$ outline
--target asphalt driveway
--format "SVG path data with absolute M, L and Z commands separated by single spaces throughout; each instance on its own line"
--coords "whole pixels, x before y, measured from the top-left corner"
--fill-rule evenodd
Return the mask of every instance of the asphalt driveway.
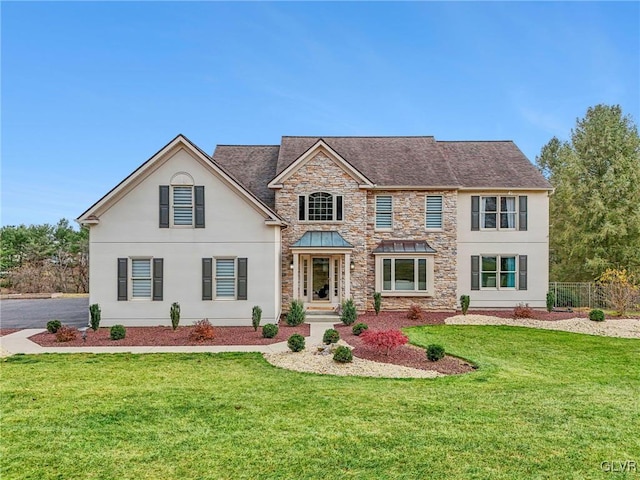
M 89 298 L 83 298 L 23 299 L 0 300 L 0 328 L 46 328 L 46 324 L 49 320 L 58 319 L 64 324 L 76 327 L 87 326 L 89 318 Z

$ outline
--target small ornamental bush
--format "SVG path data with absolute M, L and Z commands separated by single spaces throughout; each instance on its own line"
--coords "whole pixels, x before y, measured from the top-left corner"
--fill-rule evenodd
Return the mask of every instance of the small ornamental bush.
M 547 312 L 552 312 L 555 304 L 555 295 L 553 292 L 549 291 L 546 295 L 546 306 Z
M 353 361 L 353 356 L 351 351 L 352 350 L 345 346 L 339 346 L 334 350 L 333 360 L 340 363 L 349 363 Z
M 408 342 L 408 337 L 404 335 L 401 331 L 393 329 L 388 330 L 365 330 L 360 336 L 366 345 L 373 347 L 386 355 L 389 355 L 390 351 Z
M 215 330 L 208 319 L 202 319 L 202 320 L 195 322 L 192 330 L 189 335 L 189 339 L 193 341 L 201 341 L 210 340 L 215 338 Z
M 414 321 L 422 321 L 424 317 L 424 313 L 420 305 L 414 304 L 412 304 L 409 309 L 408 313 L 407 314 L 407 319 Z
M 265 338 L 274 338 L 278 333 L 279 329 L 277 325 L 273 324 L 265 324 L 262 328 L 262 336 Z
M 368 329 L 368 325 L 365 323 L 358 323 L 352 327 L 352 333 L 357 336 L 358 336 L 364 331 Z
M 57 342 L 68 342 L 76 339 L 78 333 L 77 329 L 65 325 L 61 325 L 57 330 L 55 334 Z
M 513 318 L 533 318 L 534 315 L 533 310 L 528 304 L 524 304 L 520 303 L 514 309 L 513 314 Z
M 117 340 L 124 339 L 126 335 L 126 330 L 124 326 L 119 324 L 112 326 L 110 330 L 110 336 L 111 340 Z
M 466 315 L 467 312 L 470 304 L 470 296 L 468 295 L 461 295 L 460 299 L 461 309 L 463 315 Z
M 342 303 L 342 307 L 341 320 L 344 325 L 352 325 L 357 319 L 357 311 L 353 300 L 351 298 Z
M 260 306 L 254 306 L 252 309 L 252 323 L 253 327 L 256 332 L 260 324 L 261 318 L 262 310 Z
M 607 269 L 599 278 L 600 285 L 604 288 L 607 304 L 610 308 L 614 309 L 617 316 L 622 316 L 629 310 L 633 308 L 634 300 L 637 296 L 640 290 L 640 286 L 634 275 L 625 269 L 620 270 L 614 269 Z
M 428 360 L 433 362 L 437 361 L 441 359 L 445 356 L 445 350 L 443 346 L 436 344 L 429 344 L 426 350 L 426 355 Z
M 305 340 L 303 336 L 299 334 L 294 334 L 289 337 L 287 343 L 289 348 L 294 352 L 298 352 L 302 351 L 305 347 Z
M 47 323 L 46 327 L 48 332 L 53 334 L 57 332 L 61 327 L 62 325 L 60 321 L 58 320 L 52 320 L 48 322 Z
M 340 336 L 338 331 L 334 329 L 328 329 L 324 332 L 323 339 L 323 343 L 327 345 L 338 342 L 340 338 Z
M 377 316 L 381 310 L 382 296 L 380 292 L 374 292 L 373 296 L 374 302 L 374 310 L 376 314 Z
M 99 304 L 92 304 L 89 306 L 90 316 L 90 326 L 93 331 L 97 331 L 101 320 L 101 310 Z
M 589 312 L 589 319 L 593 321 L 604 321 L 605 319 L 605 315 L 603 311 L 599 309 L 594 309 Z
M 292 326 L 297 326 L 303 323 L 305 319 L 305 313 L 303 301 L 295 300 L 291 302 L 289 311 L 286 316 L 286 321 L 287 325 Z
M 173 330 L 176 330 L 178 326 L 180 319 L 180 306 L 178 302 L 174 302 L 171 304 L 170 311 L 170 316 Z

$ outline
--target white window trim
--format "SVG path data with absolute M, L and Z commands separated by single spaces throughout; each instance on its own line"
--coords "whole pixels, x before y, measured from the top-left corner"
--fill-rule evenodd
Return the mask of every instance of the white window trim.
M 303 196 L 305 199 L 305 220 L 298 220 L 299 223 L 316 224 L 342 224 L 345 220 L 345 194 L 338 193 L 322 190 L 318 191 L 315 191 L 308 194 L 299 194 L 296 198 Z M 310 209 L 309 196 L 318 193 L 326 193 L 332 195 L 332 220 L 309 220 Z M 337 197 L 342 195 L 342 220 L 335 220 L 337 213 Z M 296 212 L 296 218 L 298 218 L 298 214 Z
M 421 254 L 409 253 L 407 254 L 377 254 L 375 261 L 375 281 L 376 291 L 381 293 L 382 297 L 433 297 L 435 292 L 434 271 L 434 265 L 435 259 L 434 254 Z M 414 261 L 420 259 L 426 259 L 426 274 L 427 290 L 383 290 L 383 260 L 387 259 L 413 259 Z M 417 278 L 417 268 L 415 274 Z M 392 261 L 392 269 L 394 264 Z
M 185 229 L 191 229 L 195 227 L 195 190 L 194 185 L 183 185 L 177 184 L 175 185 L 171 184 L 170 187 L 170 224 L 171 228 Z M 176 187 L 187 188 L 187 187 L 191 189 L 191 225 L 179 225 L 175 224 L 175 213 L 174 190 Z
M 394 200 L 393 195 L 383 194 L 385 195 L 375 195 L 374 202 L 374 231 L 384 231 L 388 232 L 393 231 L 394 223 Z M 391 228 L 383 227 L 377 227 L 377 201 L 378 197 L 391 197 Z
M 145 256 L 135 256 L 129 257 L 128 268 L 128 297 L 129 301 L 142 302 L 152 301 L 153 297 L 153 257 Z M 133 297 L 133 286 L 134 282 L 133 271 L 133 266 L 134 260 L 145 260 L 149 262 L 149 270 L 150 274 L 149 278 L 150 282 L 150 295 L 147 297 Z
M 480 196 L 479 203 L 479 222 L 480 230 L 489 231 L 495 231 L 499 230 L 508 231 L 516 231 L 519 227 L 518 223 L 519 221 L 519 205 L 518 196 L 512 195 L 486 195 Z M 500 226 L 501 220 L 501 198 L 514 198 L 515 208 L 514 212 L 515 219 L 513 228 L 503 228 Z M 496 198 L 496 212 L 488 212 L 492 214 L 495 213 L 496 217 L 496 228 L 490 228 L 484 227 L 484 215 L 485 215 L 483 199 L 492 197 Z
M 237 286 L 238 282 L 238 266 L 237 257 L 231 256 L 220 256 L 216 257 L 213 257 L 212 286 L 212 299 L 215 301 L 237 301 L 238 290 Z M 234 267 L 234 271 L 233 282 L 234 293 L 233 297 L 221 296 L 217 296 L 217 285 L 218 281 L 217 270 L 217 264 L 218 260 L 233 260 Z M 226 279 L 232 278 L 230 277 L 220 277 Z
M 425 230 L 430 231 L 437 232 L 444 231 L 444 195 L 426 195 L 424 203 L 425 207 L 425 214 L 424 218 L 425 222 Z M 430 197 L 441 197 L 441 208 L 439 212 L 428 212 L 427 207 L 427 199 Z M 430 213 L 439 213 L 441 217 L 441 226 L 438 228 L 431 228 L 427 227 L 427 217 Z
M 504 291 L 513 291 L 518 290 L 519 272 L 519 255 L 515 254 L 484 253 L 486 254 L 480 254 L 479 263 L 479 284 L 480 290 L 491 291 L 501 290 Z M 504 257 L 513 257 L 515 260 L 515 270 L 513 271 L 515 278 L 514 287 L 500 287 L 500 275 L 502 272 L 500 268 L 501 260 Z M 482 266 L 484 257 L 496 257 L 496 287 L 483 287 L 482 276 L 483 272 Z M 511 273 L 509 270 L 503 273 Z M 492 273 L 491 271 L 486 273 Z

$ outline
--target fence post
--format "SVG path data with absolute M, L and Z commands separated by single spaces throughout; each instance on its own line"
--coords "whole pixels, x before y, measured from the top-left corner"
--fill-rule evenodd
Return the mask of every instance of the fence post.
M 589 309 L 594 308 L 592 307 L 591 298 L 591 283 L 588 283 L 588 300 L 589 306 L 588 304 Z

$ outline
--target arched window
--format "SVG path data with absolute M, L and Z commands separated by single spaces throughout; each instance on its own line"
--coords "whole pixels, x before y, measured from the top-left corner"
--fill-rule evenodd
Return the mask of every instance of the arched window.
M 171 181 L 173 216 L 173 225 L 178 226 L 193 226 L 194 201 L 193 188 L 194 182 L 192 177 L 188 173 L 181 172 L 173 176 Z
M 333 220 L 333 195 L 325 192 L 318 192 L 309 195 L 309 207 L 308 205 L 309 213 L 308 220 L 313 221 L 329 221 Z

